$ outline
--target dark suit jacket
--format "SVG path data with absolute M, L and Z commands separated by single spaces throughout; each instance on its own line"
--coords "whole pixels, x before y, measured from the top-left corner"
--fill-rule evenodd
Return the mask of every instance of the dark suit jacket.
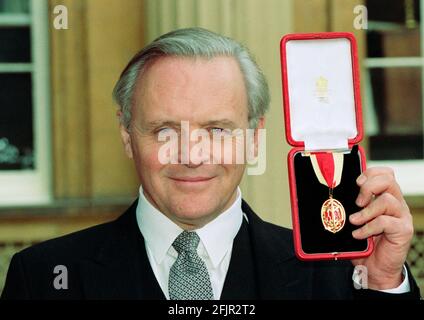
M 56 239 L 47 241 L 24 250 L 13 256 L 2 295 L 2 299 L 165 299 L 148 261 L 143 238 L 137 225 L 135 212 L 137 204 L 137 200 L 124 214 L 115 221 L 100 225 Z M 244 221 L 241 228 L 234 241 L 232 255 L 222 294 L 221 299 L 326 299 L 381 298 L 391 297 L 402 298 L 419 298 L 419 289 L 410 275 L 411 293 L 399 295 L 391 295 L 369 290 L 354 290 L 351 279 L 353 270 L 350 261 L 301 262 L 294 255 L 291 230 L 262 221 L 243 200 L 242 208 L 249 222 Z M 67 289 L 55 289 L 54 280 L 58 275 L 54 271 L 56 265 L 67 266 Z

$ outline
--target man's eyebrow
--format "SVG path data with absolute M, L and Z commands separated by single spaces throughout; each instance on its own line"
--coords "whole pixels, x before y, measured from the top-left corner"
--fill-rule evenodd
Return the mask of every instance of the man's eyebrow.
M 157 121 L 152 121 L 147 123 L 145 126 L 146 129 L 153 129 L 161 127 L 179 127 L 181 126 L 181 122 L 176 121 L 164 120 L 155 120 Z
M 202 126 L 214 126 L 228 128 L 237 128 L 237 124 L 230 120 L 226 119 L 222 119 L 218 120 L 212 120 L 202 123 Z
M 177 121 L 167 120 L 154 120 L 156 121 L 151 121 L 147 123 L 144 127 L 146 130 L 150 130 L 162 127 L 167 127 L 180 128 L 181 126 L 181 122 Z M 219 127 L 228 128 L 233 128 L 231 129 L 237 128 L 237 124 L 234 122 L 228 119 L 219 119 L 217 120 L 211 120 L 201 123 L 201 127 L 215 126 Z

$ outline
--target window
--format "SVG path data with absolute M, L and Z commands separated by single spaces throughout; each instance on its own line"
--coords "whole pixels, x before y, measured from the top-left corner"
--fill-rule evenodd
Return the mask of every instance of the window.
M 0 205 L 20 205 L 50 202 L 50 154 L 48 137 L 50 136 L 49 103 L 48 32 L 47 0 L 0 0 L 0 151 Z
M 424 141 L 423 137 L 424 117 L 423 107 L 424 75 L 423 70 L 424 64 L 423 53 L 424 55 L 423 27 L 420 21 L 424 8 L 424 0 L 387 0 L 383 2 L 378 0 L 367 0 L 366 5 L 368 9 L 367 56 L 364 62 L 367 71 L 364 75 L 365 87 L 365 110 L 366 126 L 365 130 L 369 137 L 369 155 L 370 165 L 386 165 L 394 168 L 399 182 L 404 193 L 408 195 L 424 195 Z

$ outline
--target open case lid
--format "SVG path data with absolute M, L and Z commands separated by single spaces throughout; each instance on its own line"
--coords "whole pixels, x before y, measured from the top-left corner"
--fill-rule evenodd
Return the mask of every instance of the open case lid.
M 307 151 L 340 150 L 346 150 L 363 139 L 363 132 L 359 77 L 356 41 L 352 33 L 346 33 L 326 32 L 328 33 L 291 34 L 284 36 L 281 41 L 281 56 L 284 108 L 287 142 L 293 146 L 302 147 Z

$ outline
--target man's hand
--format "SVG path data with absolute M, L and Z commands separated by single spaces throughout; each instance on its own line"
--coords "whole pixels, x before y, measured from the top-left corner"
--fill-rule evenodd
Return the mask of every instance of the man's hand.
M 369 257 L 351 261 L 355 265 L 363 265 L 367 267 L 368 277 L 368 286 L 370 289 L 381 290 L 395 288 L 399 286 L 402 282 L 402 269 L 406 259 L 413 233 L 413 228 L 412 217 L 395 178 L 393 171 L 389 168 L 379 167 L 375 167 L 365 171 L 357 178 L 357 183 L 360 187 L 360 191 L 356 201 L 357 205 L 364 209 L 350 216 L 350 222 L 355 225 L 363 226 L 353 231 L 353 237 L 357 239 L 364 239 L 371 236 L 374 236 L 375 247 L 373 253 Z

